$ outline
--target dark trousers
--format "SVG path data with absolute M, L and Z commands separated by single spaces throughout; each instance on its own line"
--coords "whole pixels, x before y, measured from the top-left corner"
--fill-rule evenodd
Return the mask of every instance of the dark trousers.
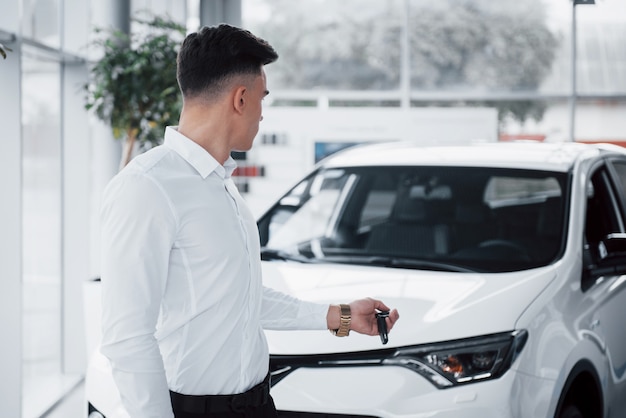
M 175 418 L 278 418 L 274 402 L 269 393 L 270 386 L 269 373 L 264 381 L 242 394 L 228 395 L 206 395 L 202 396 L 186 395 L 170 391 L 170 395 Z
M 174 409 L 175 418 L 279 418 L 272 398 L 270 397 L 265 405 L 254 407 L 248 407 L 240 412 L 208 412 L 199 414 L 179 411 Z

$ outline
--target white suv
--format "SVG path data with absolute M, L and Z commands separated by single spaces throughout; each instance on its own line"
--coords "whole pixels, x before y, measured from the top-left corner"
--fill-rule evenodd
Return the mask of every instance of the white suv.
M 304 299 L 328 302 L 348 301 L 365 296 L 379 297 L 402 314 L 384 346 L 379 339 L 355 334 L 343 339 L 318 331 L 267 331 L 271 355 L 272 393 L 281 417 L 355 417 L 571 418 L 626 417 L 626 149 L 599 145 L 522 143 L 500 143 L 453 147 L 423 147 L 409 143 L 388 143 L 354 147 L 327 158 L 259 219 L 265 284 Z M 92 408 L 111 418 L 116 405 L 106 364 L 96 355 L 87 375 L 87 396 Z

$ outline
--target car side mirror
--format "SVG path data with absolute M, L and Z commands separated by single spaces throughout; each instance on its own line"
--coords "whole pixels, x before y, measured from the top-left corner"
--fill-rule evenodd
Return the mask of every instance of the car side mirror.
M 626 257 L 626 233 L 614 233 L 607 235 L 607 237 L 599 243 L 599 248 L 600 254 L 603 259 L 607 257 L 612 257 L 621 255 Z
M 588 274 L 592 277 L 597 277 L 609 275 L 619 275 L 626 274 L 626 233 L 613 233 L 606 236 L 604 239 L 597 243 L 597 247 L 593 249 L 595 253 L 595 263 L 588 263 Z

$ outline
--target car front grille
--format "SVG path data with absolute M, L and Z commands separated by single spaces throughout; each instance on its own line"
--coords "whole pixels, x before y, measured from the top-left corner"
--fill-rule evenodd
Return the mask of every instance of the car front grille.
M 317 413 L 307 412 L 285 411 L 278 411 L 278 417 L 281 418 L 376 418 L 378 417 L 367 415 L 353 415 L 339 414 Z

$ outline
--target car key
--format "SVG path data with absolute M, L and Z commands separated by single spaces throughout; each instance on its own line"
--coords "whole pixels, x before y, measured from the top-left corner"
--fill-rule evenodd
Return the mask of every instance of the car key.
M 388 341 L 388 332 L 387 328 L 386 319 L 389 315 L 389 311 L 382 311 L 377 313 L 376 312 L 377 324 L 379 333 L 381 341 L 383 345 L 387 343 Z

